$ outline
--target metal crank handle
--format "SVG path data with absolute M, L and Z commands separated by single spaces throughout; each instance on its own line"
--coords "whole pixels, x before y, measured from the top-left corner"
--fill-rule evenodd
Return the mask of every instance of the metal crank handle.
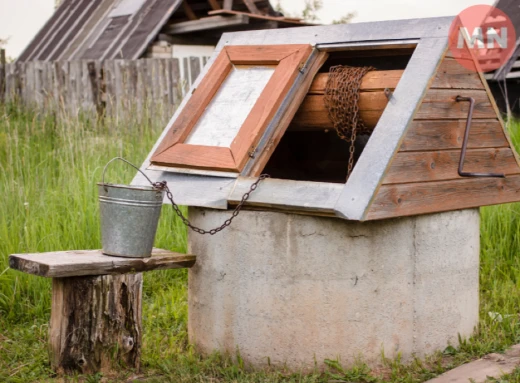
M 475 100 L 473 97 L 469 97 L 457 96 L 456 99 L 457 102 L 468 102 L 470 103 L 463 142 L 462 147 L 458 170 L 459 176 L 464 177 L 482 177 L 505 178 L 505 174 L 499 173 L 488 173 L 468 172 L 464 172 L 463 170 L 467 149 L 473 114 L 475 106 Z

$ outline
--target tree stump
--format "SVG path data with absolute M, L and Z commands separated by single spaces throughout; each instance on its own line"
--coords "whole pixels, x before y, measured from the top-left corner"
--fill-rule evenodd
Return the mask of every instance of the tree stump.
M 142 274 L 137 272 L 193 267 L 197 257 L 159 249 L 154 249 L 150 258 L 135 258 L 113 257 L 105 255 L 100 250 L 82 250 L 27 254 L 12 254 L 9 258 L 9 264 L 12 269 L 42 277 L 53 278 L 52 306 L 50 326 L 50 357 L 52 366 L 58 374 L 79 372 L 85 374 L 125 369 L 139 370 L 140 362 L 142 335 Z
M 140 365 L 140 353 L 142 330 L 141 312 L 142 300 L 142 274 L 112 275 L 53 278 L 52 312 L 50 326 L 51 364 L 57 373 L 68 373 L 76 371 L 85 374 L 92 374 L 98 372 L 108 372 L 117 367 L 130 368 L 138 370 Z

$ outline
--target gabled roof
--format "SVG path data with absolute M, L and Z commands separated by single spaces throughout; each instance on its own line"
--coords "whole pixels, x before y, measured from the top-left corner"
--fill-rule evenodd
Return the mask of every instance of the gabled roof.
M 214 76 L 224 52 L 244 50 L 251 46 L 268 46 L 273 49 L 279 46 L 295 44 L 312 45 L 315 54 L 328 53 L 329 57 L 349 51 L 362 52 L 415 47 L 395 90 L 390 96 L 385 109 L 346 183 L 329 183 L 281 178 L 264 180 L 246 202 L 244 206 L 337 217 L 349 220 L 364 221 L 471 208 L 520 200 L 520 167 L 486 82 L 474 63 L 471 70 L 461 65 L 448 50 L 448 33 L 453 17 L 391 21 L 224 34 L 211 59 L 144 162 L 142 169 L 152 181 L 166 180 L 176 202 L 181 205 L 219 209 L 227 209 L 238 204 L 265 168 L 257 168 L 262 155 L 276 150 L 279 139 L 276 128 L 292 117 L 289 109 L 282 109 L 297 96 L 290 92 L 272 118 L 272 126 L 266 129 L 240 174 L 205 172 L 194 166 L 183 169 L 153 165 L 153 155 L 164 141 L 188 132 L 169 128 L 173 122 L 184 126 L 190 122 L 182 119 L 186 111 L 197 113 L 194 106 L 201 110 L 200 96 L 205 80 L 218 85 L 225 78 Z M 302 83 L 312 75 L 304 64 L 292 88 L 306 88 Z M 202 146 L 192 145 L 198 150 L 195 154 L 206 160 L 211 153 L 205 150 L 215 145 L 212 139 Z M 228 109 L 219 109 L 206 132 L 217 138 L 214 122 L 228 113 Z M 473 117 L 472 139 L 462 144 L 463 139 L 470 131 L 466 122 Z M 132 184 L 148 184 L 142 175 L 138 174 Z M 213 90 L 202 93 L 208 97 Z M 337 65 L 334 60 L 325 65 Z
M 286 27 L 306 24 L 296 19 L 285 18 L 275 11 L 268 0 L 84 0 L 64 0 L 56 11 L 20 56 L 17 61 L 44 61 L 90 59 L 100 60 L 109 59 L 137 59 L 141 57 L 149 45 L 161 33 L 173 35 L 212 30 L 218 32 L 207 44 L 215 43 L 224 31 Z

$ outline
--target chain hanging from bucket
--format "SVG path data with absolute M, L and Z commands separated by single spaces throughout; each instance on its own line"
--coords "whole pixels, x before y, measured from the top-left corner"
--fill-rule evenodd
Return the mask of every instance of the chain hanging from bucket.
M 168 186 L 166 181 L 152 182 L 148 176 L 140 169 L 138 167 L 122 157 L 115 157 L 106 164 L 103 172 L 103 176 L 101 185 L 106 186 L 110 185 L 105 183 L 105 174 L 108 166 L 113 162 L 117 160 L 122 161 L 139 171 L 154 188 L 160 191 L 165 191 L 167 197 L 170 201 L 175 212 L 186 226 L 198 233 L 203 235 L 207 234 L 214 235 L 231 225 L 233 219 L 237 217 L 253 191 L 256 190 L 260 182 L 271 177 L 267 174 L 261 174 L 251 186 L 248 192 L 244 194 L 241 200 L 232 213 L 230 218 L 225 221 L 221 226 L 210 230 L 205 230 L 194 226 L 181 211 L 178 205 L 174 202 L 173 195 Z
M 366 73 L 375 69 L 372 67 L 353 67 L 338 65 L 331 68 L 329 72 L 329 78 L 326 85 L 324 101 L 330 118 L 339 137 L 350 144 L 347 174 L 347 180 L 351 173 L 354 165 L 355 140 L 356 141 L 357 134 L 365 134 L 370 132 L 366 127 L 359 114 L 359 107 L 360 91 L 362 80 Z
M 216 228 L 210 230 L 206 230 L 193 226 L 191 223 L 184 215 L 177 204 L 174 202 L 173 195 L 169 189 L 167 185 L 166 181 L 156 182 L 151 185 L 161 190 L 165 190 L 167 198 L 169 199 L 175 212 L 179 217 L 183 223 L 185 225 L 194 231 L 198 233 L 203 235 L 207 234 L 214 235 L 231 225 L 233 219 L 237 217 L 245 203 L 249 198 L 252 192 L 257 189 L 259 183 L 263 180 L 271 177 L 266 174 L 261 174 L 258 178 L 251 186 L 248 192 L 245 193 L 242 198 L 240 203 L 236 207 L 229 218 L 220 226 Z

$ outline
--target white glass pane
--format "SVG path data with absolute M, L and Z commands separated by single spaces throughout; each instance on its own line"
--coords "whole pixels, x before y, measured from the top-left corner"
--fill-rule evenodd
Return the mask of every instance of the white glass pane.
M 237 134 L 271 77 L 275 70 L 276 66 L 235 66 L 223 83 L 219 90 L 202 115 L 185 142 L 186 144 L 223 147 L 230 147 Z

